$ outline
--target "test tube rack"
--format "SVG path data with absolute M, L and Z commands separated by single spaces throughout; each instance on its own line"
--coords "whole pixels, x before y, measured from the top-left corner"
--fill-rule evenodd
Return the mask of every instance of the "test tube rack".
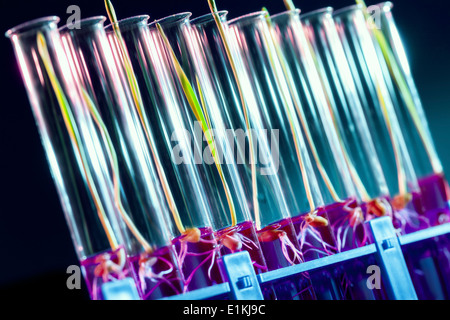
M 176 300 L 209 300 L 213 299 L 250 300 L 262 300 L 263 296 L 261 287 L 306 272 L 316 271 L 322 269 L 336 267 L 345 263 L 350 263 L 354 260 L 370 256 L 374 257 L 380 271 L 384 290 L 389 300 L 418 300 L 418 295 L 405 259 L 404 250 L 414 250 L 414 245 L 427 241 L 435 241 L 438 245 L 443 237 L 450 237 L 450 223 L 432 227 L 405 235 L 397 236 L 392 221 L 389 217 L 380 217 L 367 222 L 374 242 L 368 245 L 311 261 L 288 267 L 259 274 L 255 274 L 249 255 L 246 251 L 231 254 L 223 256 L 220 263 L 223 273 L 228 278 L 227 282 L 169 297 L 163 299 Z M 102 287 L 103 296 L 106 300 L 129 299 L 137 299 L 138 297 L 135 286 L 129 279 L 106 283 Z M 434 279 L 434 284 L 441 287 L 433 290 L 449 292 L 450 274 L 440 276 L 446 278 L 446 283 L 439 282 L 439 275 L 432 274 L 427 278 Z M 436 293 L 436 299 L 441 298 L 442 294 Z M 435 270 L 427 270 L 427 272 L 435 273 Z

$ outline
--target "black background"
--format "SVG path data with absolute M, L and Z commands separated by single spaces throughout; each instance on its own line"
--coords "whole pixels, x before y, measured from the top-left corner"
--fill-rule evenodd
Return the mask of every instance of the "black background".
M 86 289 L 71 291 L 66 288 L 66 270 L 69 265 L 78 263 L 68 230 L 50 173 L 10 42 L 5 37 L 0 37 L 1 57 L 0 77 L 1 81 L 0 126 L 0 291 L 3 295 L 16 298 L 60 298 L 87 299 Z M 404 41 L 416 84 L 422 99 L 437 149 L 446 172 L 450 172 L 450 157 L 448 123 L 450 119 L 450 2 L 443 0 L 427 1 L 395 0 L 394 5 L 394 15 Z M 80 6 L 82 18 L 97 15 L 106 15 L 103 0 L 70 0 L 12 1 L 0 0 L 0 34 L 20 23 L 36 18 L 52 15 L 61 16 L 61 24 L 65 23 L 69 16 L 66 12 L 68 6 L 74 4 Z M 154 19 L 180 12 L 191 11 L 194 17 L 210 12 L 206 0 L 185 1 L 179 0 L 148 1 L 126 0 L 114 0 L 114 5 L 119 19 L 138 14 L 148 14 Z M 229 19 L 266 7 L 272 14 L 284 11 L 283 0 L 217 0 L 218 8 L 229 10 Z M 295 5 L 305 12 L 332 5 L 335 9 L 354 4 L 353 0 L 296 0 Z M 368 6 L 378 1 L 366 1 Z

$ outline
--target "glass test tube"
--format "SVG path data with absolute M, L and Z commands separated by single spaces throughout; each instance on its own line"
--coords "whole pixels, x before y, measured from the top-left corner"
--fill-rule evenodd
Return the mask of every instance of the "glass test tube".
M 417 91 L 400 34 L 395 22 L 392 10 L 393 4 L 388 1 L 366 8 L 372 10 L 373 22 L 368 25 L 379 59 L 387 85 L 395 107 L 408 150 L 411 154 L 412 164 L 417 175 L 424 215 L 431 226 L 438 225 L 449 221 L 449 212 L 448 201 L 450 193 L 440 160 L 435 149 L 421 100 Z M 449 268 L 448 242 L 446 237 L 440 237 L 421 245 L 413 245 L 405 250 L 408 267 L 411 271 L 412 278 L 420 299 L 440 299 L 448 295 L 449 281 L 445 278 L 434 274 L 444 275 Z
M 359 198 L 365 215 L 367 219 L 392 211 L 390 203 L 386 200 L 389 196 L 389 191 L 384 176 L 365 117 L 353 77 L 332 17 L 333 8 L 329 7 L 300 15 L 301 23 L 318 72 L 321 78 L 322 86 L 326 95 L 329 106 L 329 111 L 333 119 L 333 125 L 336 129 L 350 170 L 350 174 Z
M 278 222 L 284 218 L 279 215 L 279 211 L 274 211 L 265 216 L 255 214 L 255 199 L 257 200 L 256 207 L 268 204 L 259 192 L 257 198 L 253 198 L 252 168 L 249 159 L 251 151 L 245 153 L 250 144 L 250 140 L 245 122 L 239 126 L 234 126 L 232 121 L 242 120 L 244 111 L 239 100 L 233 100 L 232 95 L 237 98 L 236 84 L 226 54 L 222 51 L 219 56 L 215 54 L 224 48 L 212 15 L 206 15 L 194 20 L 195 24 L 193 28 L 186 17 L 182 23 L 163 27 L 173 47 L 177 49 L 179 60 L 184 62 L 184 68 L 194 83 L 198 80 L 199 86 L 198 90 L 204 98 L 206 109 L 210 116 L 211 122 L 219 135 L 223 135 L 223 129 L 228 130 L 229 134 L 222 138 L 224 148 L 231 143 L 231 148 L 224 152 L 228 166 L 233 165 L 234 174 L 230 179 L 245 189 L 238 193 L 240 201 L 251 208 L 255 219 L 254 223 L 258 229 L 263 224 Z M 263 253 L 271 252 L 270 260 L 265 256 L 268 269 L 270 270 L 295 263 L 298 256 L 298 250 L 291 241 L 296 241 L 290 222 L 285 225 L 280 224 L 272 225 L 270 230 L 266 230 L 266 243 L 272 246 L 269 251 Z M 246 238 L 252 241 L 250 250 L 249 241 L 245 250 L 249 251 L 254 263 L 258 263 L 257 273 L 265 270 L 265 265 L 261 265 L 255 257 L 255 253 L 259 254 L 253 247 L 258 241 L 253 232 L 250 238 L 248 232 L 243 232 L 250 227 L 254 230 L 253 221 L 250 225 L 251 218 L 247 216 L 238 230 L 228 228 L 222 223 L 222 229 L 217 232 L 219 239 L 228 241 L 227 237 L 222 236 L 229 234 L 229 230 L 235 230 Z M 255 183 L 260 183 L 265 180 L 266 184 L 273 183 L 275 176 L 261 174 L 258 167 L 259 180 Z M 265 171 L 271 173 L 273 163 L 265 161 L 266 166 Z M 281 195 L 266 187 L 266 190 L 270 192 L 270 196 Z M 270 149 L 266 146 L 264 156 L 268 157 Z M 224 97 L 230 98 L 230 103 L 224 103 Z M 235 119 L 236 113 L 240 113 L 241 118 Z M 279 232 L 282 236 L 269 237 Z M 221 19 L 226 18 L 222 12 Z M 257 142 L 251 141 L 253 147 Z M 280 230 L 284 227 L 288 232 Z M 278 251 L 278 256 L 272 254 Z M 267 130 L 263 139 L 267 137 Z M 233 109 L 236 105 L 239 109 Z M 237 166 L 233 163 L 237 162 Z
M 239 176 L 239 169 L 248 170 L 248 168 L 241 168 L 233 157 L 234 153 L 234 133 L 229 125 L 224 121 L 225 111 L 221 109 L 215 100 L 215 94 L 203 55 L 205 49 L 200 42 L 195 32 L 191 27 L 189 23 L 190 14 L 182 13 L 176 15 L 164 18 L 157 21 L 161 26 L 183 69 L 194 88 L 197 95 L 201 100 L 209 124 L 208 128 L 214 138 L 215 146 L 224 180 L 228 186 L 229 201 L 223 191 L 223 182 L 218 175 L 218 169 L 216 163 L 207 160 L 203 151 L 203 158 L 200 164 L 204 177 L 204 184 L 209 194 L 215 194 L 216 198 L 212 200 L 221 205 L 212 208 L 212 218 L 218 240 L 223 254 L 244 250 L 249 251 L 256 273 L 267 271 L 266 263 L 261 253 L 246 197 L 242 196 L 245 192 Z M 186 114 L 190 116 L 192 124 L 196 122 L 191 110 L 186 109 Z M 230 219 L 230 201 L 234 208 L 235 219 Z M 208 151 L 205 147 L 205 142 L 199 141 L 202 150 Z M 150 25 L 150 30 L 156 30 L 155 23 Z
M 348 153 L 336 128 L 331 110 L 331 103 L 326 91 L 326 80 L 321 79 L 316 62 L 317 58 L 308 41 L 299 17 L 300 10 L 292 10 L 271 16 L 271 25 L 275 41 L 281 52 L 280 57 L 284 60 L 286 77 L 290 84 L 290 88 L 298 116 L 300 120 L 321 192 L 326 206 L 322 209 L 327 212 L 331 227 L 336 238 L 337 251 L 342 251 L 365 245 L 368 239 L 364 225 L 365 220 L 361 209 L 358 203 L 357 195 L 350 169 L 351 164 Z
M 371 7 L 373 9 L 377 9 L 374 24 L 370 30 L 372 35 L 378 32 L 377 37 L 373 37 L 380 63 L 383 67 L 383 71 L 405 139 L 406 144 L 411 155 L 412 166 L 416 172 L 421 193 L 421 198 L 425 214 L 432 226 L 450 221 L 449 201 L 450 197 L 448 183 L 444 175 L 443 168 L 435 148 L 420 98 L 412 76 L 406 53 L 392 13 L 393 4 L 389 2 L 384 2 Z M 377 40 L 381 33 L 384 38 L 383 47 Z
M 143 299 L 155 299 L 181 293 L 182 290 L 178 265 L 171 245 L 169 211 L 165 201 L 161 184 L 150 152 L 143 143 L 144 133 L 138 121 L 138 115 L 132 104 L 131 94 L 121 81 L 125 76 L 115 63 L 115 57 L 108 42 L 104 29 L 105 16 L 82 19 L 79 29 L 64 27 L 60 30 L 65 51 L 69 59 L 70 71 L 80 85 L 84 101 L 89 107 L 92 116 L 104 139 L 104 144 L 109 146 L 106 165 L 114 182 L 114 202 L 118 210 L 118 216 L 127 225 L 130 235 L 128 255 L 139 281 L 139 286 Z
M 389 192 L 379 160 L 365 118 L 361 103 L 359 99 L 355 82 L 352 77 L 351 70 L 337 32 L 332 15 L 333 10 L 330 6 L 300 16 L 308 42 L 315 59 L 315 64 L 323 82 L 323 85 L 331 106 L 330 111 L 334 119 L 334 124 L 337 128 L 351 162 L 352 176 L 359 197 L 364 202 L 368 202 L 375 198 L 388 196 Z
M 299 119 L 296 115 L 295 107 L 290 95 L 289 84 L 284 75 L 266 19 L 267 12 L 257 12 L 229 21 L 230 31 L 234 38 L 234 42 L 242 54 L 242 67 L 252 80 L 249 84 L 256 94 L 257 107 L 261 110 L 266 128 L 280 130 L 278 147 L 279 153 L 279 172 L 278 176 L 288 212 L 283 213 L 290 217 L 296 217 L 300 216 L 300 220 L 296 222 L 300 248 L 309 254 L 305 256 L 306 260 L 312 259 L 335 252 L 335 241 L 328 224 L 314 227 L 311 219 L 320 215 L 322 219 L 328 221 L 326 212 L 318 209 L 323 207 L 324 203 L 303 135 Z
M 245 197 L 252 210 L 257 227 L 260 242 L 269 270 L 273 270 L 303 261 L 303 256 L 297 257 L 291 253 L 299 254 L 295 233 L 288 213 L 288 209 L 279 179 L 279 136 L 279 132 L 268 126 L 260 107 L 261 103 L 256 97 L 249 75 L 243 67 L 243 61 L 238 48 L 230 37 L 228 25 L 226 23 L 226 11 L 221 11 L 216 14 L 220 22 L 220 28 L 212 14 L 202 16 L 191 21 L 193 33 L 201 46 L 198 56 L 203 58 L 205 67 L 202 73 L 208 75 L 213 88 L 210 99 L 212 104 L 217 104 L 224 114 L 223 118 L 227 126 L 234 129 L 239 172 L 246 191 Z M 276 296 L 280 299 L 290 299 L 294 298 L 308 299 L 315 298 L 310 290 L 310 282 L 299 276 L 297 285 L 287 281 L 283 283 L 274 285 Z M 241 143 L 244 131 L 247 135 L 248 146 Z M 297 292 L 306 289 L 302 294 L 296 297 Z M 287 239 L 291 248 L 285 244 Z M 256 167 L 252 172 L 252 163 Z M 256 179 L 252 180 L 253 174 Z
M 47 159 L 71 234 L 77 256 L 78 256 L 91 298 L 95 300 L 103 298 L 101 286 L 107 282 L 132 278 L 134 283 L 134 276 L 125 255 L 125 246 L 127 242 L 125 227 L 116 218 L 116 209 L 112 201 L 112 184 L 105 166 L 107 156 L 101 139 L 93 127 L 87 109 L 82 100 L 78 85 L 71 76 L 69 63 L 66 57 L 57 27 L 59 17 L 47 17 L 28 22 L 9 30 L 6 34 L 12 42 Z
M 217 259 L 220 255 L 218 246 L 213 234 L 213 226 L 211 220 L 211 210 L 216 204 L 214 194 L 206 191 L 203 184 L 201 167 L 196 162 L 199 152 L 197 139 L 203 140 L 201 125 L 190 122 L 191 116 L 186 114 L 188 103 L 182 92 L 177 90 L 177 79 L 171 68 L 170 56 L 158 31 L 150 31 L 147 25 L 149 17 L 145 15 L 120 20 L 119 26 L 136 78 L 141 104 L 142 120 L 148 133 L 148 142 L 153 154 L 157 154 L 160 179 L 164 181 L 171 194 L 166 196 L 172 211 L 172 241 L 175 246 L 178 260 L 181 265 L 185 291 L 206 287 L 223 281 L 218 268 Z M 110 42 L 116 41 L 111 26 L 107 26 Z M 118 48 L 116 42 L 112 46 Z
M 338 10 L 333 15 L 339 36 L 352 73 L 358 94 L 382 169 L 388 186 L 390 198 L 389 199 L 393 209 L 392 214 L 394 225 L 399 233 L 407 233 L 422 228 L 426 222 L 422 214 L 422 207 L 417 180 L 411 161 L 394 107 L 388 91 L 371 37 L 360 5 L 355 5 Z
M 299 10 L 285 12 L 272 16 L 272 22 L 295 79 L 304 93 L 312 92 L 313 102 L 303 99 L 303 105 L 307 106 L 305 113 L 311 112 L 310 108 L 317 110 L 323 109 L 321 114 L 323 125 L 334 129 L 335 137 L 328 140 L 329 145 L 335 145 L 341 149 L 342 155 L 334 158 L 344 158 L 344 162 L 348 167 L 341 163 L 339 166 L 344 173 L 342 178 L 354 187 L 340 188 L 339 193 L 350 204 L 358 198 L 358 203 L 365 204 L 359 200 L 372 201 L 359 175 L 363 173 L 372 197 L 387 194 L 387 188 L 375 152 L 370 152 L 372 144 L 367 128 L 363 122 L 355 123 L 352 115 L 355 114 L 364 120 L 364 115 L 360 109 L 354 110 L 348 110 L 346 97 L 343 92 L 338 74 L 345 76 L 345 72 L 337 73 L 345 68 L 340 65 L 345 63 L 345 56 L 339 62 L 339 66 L 333 61 L 335 43 L 330 44 L 328 30 L 324 28 L 323 24 L 331 20 L 331 26 L 335 27 L 331 17 L 332 8 L 325 8 L 309 13 L 299 15 Z M 336 237 L 338 250 L 342 251 L 351 249 L 369 242 L 370 233 L 366 230 L 368 226 L 365 222 L 371 215 L 363 217 L 362 211 L 343 214 L 338 211 L 328 210 L 328 215 L 332 229 Z M 383 298 L 379 291 L 365 290 L 365 270 L 363 261 L 358 261 L 351 269 L 347 267 L 340 270 L 340 275 L 345 281 L 344 290 L 353 299 L 379 299 Z M 319 145 L 327 141 L 326 137 L 322 138 L 318 137 L 314 141 Z M 329 168 L 327 172 L 334 173 L 337 169 Z M 368 143 L 362 143 L 365 137 L 369 137 Z M 349 89 L 348 98 L 354 99 Z M 339 209 L 339 206 L 333 205 L 332 209 Z M 339 42 L 337 35 L 332 40 Z M 302 78 L 302 71 L 306 76 L 306 80 Z M 356 125 L 362 129 L 357 133 Z M 351 154 L 356 151 L 363 154 Z M 341 184 L 334 182 L 337 187 Z M 344 120 L 346 125 L 341 126 Z M 313 123 L 312 130 L 316 127 Z M 325 17 L 331 19 L 325 21 Z M 351 88 L 351 82 L 347 85 Z

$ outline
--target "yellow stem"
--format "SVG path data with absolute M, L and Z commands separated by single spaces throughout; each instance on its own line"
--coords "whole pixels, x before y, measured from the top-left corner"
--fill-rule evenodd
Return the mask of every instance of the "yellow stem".
M 273 34 L 272 25 L 270 19 L 269 14 L 266 8 L 262 10 L 267 12 L 267 21 L 273 43 L 284 74 L 286 78 L 288 87 L 299 118 L 302 126 L 305 132 L 307 141 L 310 147 L 313 157 L 315 161 L 320 174 L 334 201 L 341 201 L 321 161 L 313 139 L 302 108 L 295 97 L 295 89 L 291 81 L 289 81 L 290 75 L 289 77 L 288 67 L 283 55 Z
M 299 166 L 301 173 L 307 199 L 310 206 L 311 211 L 315 209 L 316 206 L 314 201 L 308 176 L 303 163 L 304 160 L 301 154 L 301 151 L 297 137 L 297 134 L 301 135 L 301 132 L 297 133 L 296 132 L 294 124 L 294 115 L 292 115 L 290 110 L 288 106 L 288 98 L 286 95 L 282 94 L 283 103 L 286 108 L 286 113 L 288 117 L 288 121 L 290 126 L 296 152 Z M 282 79 L 280 79 L 279 75 L 276 71 L 275 60 L 270 51 L 268 49 L 269 60 L 274 71 L 277 83 L 281 86 Z M 268 45 L 269 40 L 264 36 L 262 40 Z M 270 28 L 269 31 L 271 33 Z
M 92 100 L 87 92 L 82 88 L 83 97 L 94 120 L 97 126 L 101 132 L 102 137 L 105 143 L 108 147 L 108 152 L 110 163 L 112 170 L 113 181 L 114 189 L 114 200 L 117 207 L 124 221 L 129 229 L 135 237 L 143 247 L 146 252 L 151 252 L 152 248 L 149 244 L 141 234 L 132 221 L 124 208 L 121 200 L 120 191 L 120 185 L 119 170 L 116 152 L 115 151 L 110 137 L 105 125 L 102 120 Z
M 140 121 L 143 127 L 145 135 L 153 157 L 155 164 L 158 176 L 160 180 L 163 191 L 171 212 L 173 216 L 176 226 L 181 234 L 184 234 L 186 230 L 183 225 L 175 202 L 159 159 L 155 150 L 156 149 L 150 135 L 150 127 L 143 114 L 143 104 L 136 78 L 135 78 L 128 52 L 124 41 L 121 34 L 114 9 L 110 0 L 105 0 L 106 9 L 118 42 L 118 46 L 121 55 L 124 60 L 124 65 L 126 72 L 126 74 L 136 109 L 138 113 Z
M 212 13 L 220 34 L 225 50 L 228 60 L 229 61 L 238 90 L 246 125 L 246 128 L 249 133 L 249 147 L 250 159 L 252 178 L 252 187 L 253 205 L 255 218 L 255 222 L 257 229 L 261 229 L 261 222 L 259 205 L 258 198 L 258 191 L 257 184 L 255 156 L 253 146 L 253 138 L 250 129 L 250 123 L 248 115 L 248 107 L 244 98 L 242 90 L 242 86 L 239 79 L 235 62 L 230 49 L 230 46 L 226 37 L 225 30 L 221 20 L 214 0 L 208 0 L 208 4 Z

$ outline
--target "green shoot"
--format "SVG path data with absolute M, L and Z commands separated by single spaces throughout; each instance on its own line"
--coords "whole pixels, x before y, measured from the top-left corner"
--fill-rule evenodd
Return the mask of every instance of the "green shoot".
M 156 26 L 169 53 L 176 72 L 177 76 L 182 87 L 186 98 L 197 120 L 201 123 L 202 129 L 205 134 L 207 141 L 213 157 L 226 194 L 227 199 L 230 210 L 232 227 L 236 225 L 237 221 L 234 204 L 231 197 L 229 188 L 224 176 L 222 168 L 216 152 L 215 142 L 213 137 L 211 135 L 212 132 L 204 99 L 200 85 L 197 78 L 197 88 L 198 88 L 202 104 L 201 105 L 187 77 L 174 52 L 160 24 L 156 22 Z

